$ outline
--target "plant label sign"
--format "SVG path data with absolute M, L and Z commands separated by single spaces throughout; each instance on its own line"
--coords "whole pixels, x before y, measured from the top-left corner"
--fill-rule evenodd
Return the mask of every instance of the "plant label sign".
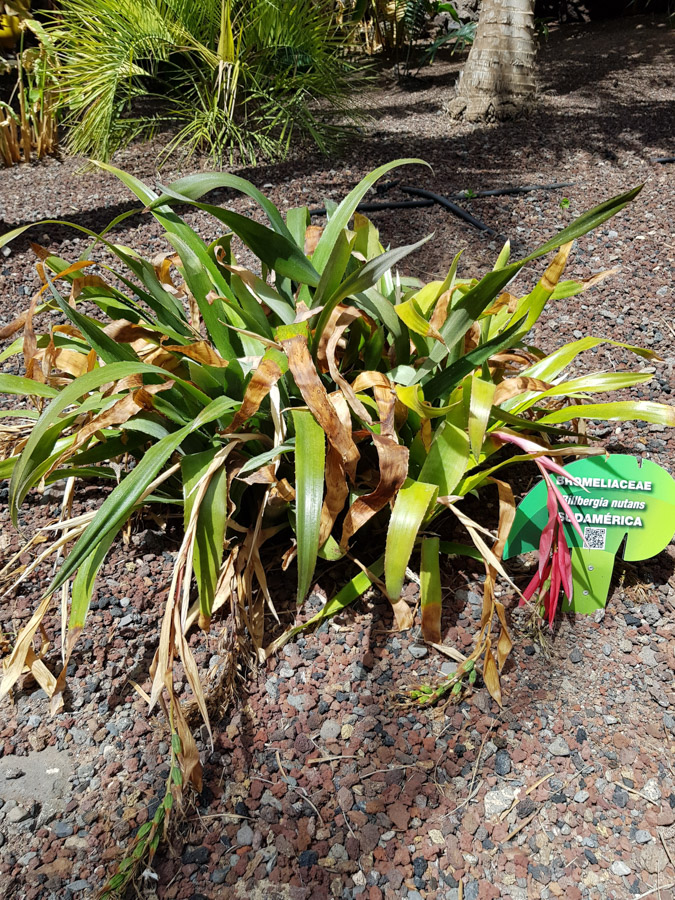
M 584 536 L 584 542 L 563 511 L 559 513 L 571 551 L 573 583 L 573 600 L 564 599 L 563 610 L 591 614 L 606 604 L 615 557 L 621 551 L 622 558 L 628 561 L 648 559 L 662 551 L 669 543 L 675 532 L 675 480 L 667 471 L 652 461 L 625 455 L 611 455 L 580 459 L 565 467 L 571 478 L 552 474 L 561 492 L 568 502 Z M 546 484 L 542 480 L 524 497 L 519 506 L 504 551 L 505 559 L 538 549 L 540 536 L 548 520 Z M 579 480 L 582 484 L 575 484 L 571 477 Z

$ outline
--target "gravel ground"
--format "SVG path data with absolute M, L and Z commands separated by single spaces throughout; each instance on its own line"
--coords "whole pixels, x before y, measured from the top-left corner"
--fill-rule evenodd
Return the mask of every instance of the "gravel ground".
M 453 665 L 416 645 L 417 634 L 393 634 L 387 605 L 376 597 L 286 648 L 251 685 L 250 697 L 216 731 L 214 752 L 200 740 L 205 766 L 205 790 L 185 816 L 174 853 L 165 847 L 156 860 L 159 898 L 438 898 L 447 899 L 672 897 L 675 878 L 675 712 L 673 632 L 675 545 L 655 559 L 626 569 L 616 583 L 605 617 L 568 617 L 544 654 L 521 635 L 504 677 L 505 709 L 499 710 L 482 689 L 445 711 L 412 711 L 396 706 L 395 693 Z M 374 120 L 338 163 L 301 154 L 284 164 L 244 172 L 282 207 L 341 197 L 368 169 L 399 156 L 420 156 L 432 164 L 433 172 L 410 168 L 404 180 L 445 194 L 508 185 L 573 181 L 565 190 L 466 202 L 474 214 L 511 239 L 516 255 L 532 249 L 583 209 L 643 181 L 646 185 L 635 204 L 578 245 L 569 271 L 583 277 L 612 266 L 619 272 L 592 293 L 550 308 L 533 337 L 545 350 L 588 333 L 650 346 L 661 354 L 653 382 L 630 394 L 668 402 L 674 383 L 672 168 L 652 161 L 672 153 L 673 32 L 647 17 L 555 30 L 540 54 L 541 99 L 537 113 L 524 121 L 485 127 L 452 124 L 442 112 L 460 63 L 443 62 L 406 89 L 388 81 L 366 98 Z M 0 888 L 12 899 L 92 896 L 164 788 L 167 753 L 162 719 L 148 715 L 129 678 L 145 686 L 176 544 L 149 528 L 115 550 L 104 568 L 87 633 L 72 664 L 67 710 L 51 721 L 44 693 L 26 684 L 0 712 Z M 98 229 L 129 205 L 127 192 L 105 173 L 78 173 L 78 161 L 65 159 L 3 173 L 0 216 L 8 228 L 43 216 L 64 217 Z M 415 275 L 443 276 L 456 250 L 464 247 L 463 272 L 483 270 L 493 263 L 499 245 L 438 208 L 373 214 L 386 239 L 396 246 L 434 230 L 435 238 L 409 265 Z M 446 570 L 445 642 L 468 649 L 479 612 L 479 570 Z M 672 471 L 674 439 L 655 425 L 596 428 L 609 450 L 650 457 Z M 1 322 L 25 307 L 37 281 L 28 245 L 19 243 L 0 262 Z M 0 609 L 2 633 L 10 638 L 29 617 L 50 573 L 43 572 Z M 148 254 L 166 249 L 150 218 L 138 216 L 117 230 L 116 239 Z M 27 502 L 20 521 L 26 534 L 58 511 L 59 491 L 50 489 Z M 152 180 L 154 147 L 136 146 L 118 156 L 116 164 Z M 46 225 L 36 238 L 70 257 L 83 246 L 68 230 Z M 218 637 L 192 637 L 199 664 L 218 667 Z M 3 511 L 0 547 L 6 556 L 19 545 Z M 79 493 L 79 510 L 100 502 L 97 487 Z M 189 217 L 206 237 L 216 234 L 200 213 Z M 252 203 L 221 195 L 237 211 L 254 212 Z M 600 347 L 594 366 L 609 366 Z M 164 170 L 159 177 L 168 182 L 179 172 Z M 612 352 L 617 363 L 637 363 Z M 56 618 L 46 628 L 57 636 Z

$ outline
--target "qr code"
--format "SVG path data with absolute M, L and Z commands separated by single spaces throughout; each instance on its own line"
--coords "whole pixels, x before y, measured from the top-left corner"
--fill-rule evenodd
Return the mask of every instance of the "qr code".
M 605 548 L 606 536 L 606 528 L 588 527 L 584 527 L 584 540 L 585 546 L 591 549 L 604 550 Z

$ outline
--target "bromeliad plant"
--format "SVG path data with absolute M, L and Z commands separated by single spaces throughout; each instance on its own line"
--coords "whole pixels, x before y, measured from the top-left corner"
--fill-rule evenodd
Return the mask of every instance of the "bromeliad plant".
M 434 644 L 442 639 L 439 552 L 479 554 L 486 566 L 485 600 L 475 649 L 461 671 L 470 675 L 482 657 L 483 677 L 492 695 L 500 701 L 499 672 L 511 648 L 504 608 L 494 595 L 495 576 L 506 576 L 499 558 L 515 511 L 512 489 L 496 475 L 511 462 L 598 451 L 552 440 L 575 433 L 563 427 L 583 419 L 637 419 L 675 425 L 674 409 L 657 403 L 625 401 L 584 403 L 594 394 L 647 382 L 648 372 L 599 372 L 566 379 L 565 368 L 603 339 L 585 337 L 545 355 L 523 343 L 549 300 L 564 301 L 585 290 L 607 273 L 585 281 L 561 280 L 573 240 L 603 223 L 636 197 L 638 188 L 594 207 L 523 260 L 511 262 L 507 243 L 491 272 L 479 279 L 461 277 L 456 256 L 445 279 L 426 284 L 391 274 L 396 265 L 426 242 L 384 251 L 375 227 L 355 210 L 372 184 L 404 160 L 375 169 L 330 213 L 325 227 L 312 226 L 307 208 L 290 209 L 285 216 L 251 184 L 232 174 L 189 175 L 156 193 L 132 176 L 104 164 L 123 181 L 163 228 L 170 252 L 152 262 L 112 240 L 111 228 L 133 212 L 122 214 L 101 236 L 86 230 L 92 245 L 72 263 L 35 244 L 43 287 L 3 337 L 19 334 L 1 357 L 24 354 L 25 376 L 0 375 L 0 390 L 29 399 L 31 407 L 18 411 L 29 424 L 8 426 L 1 475 L 8 479 L 12 520 L 31 489 L 64 481 L 64 515 L 41 534 L 58 536 L 17 579 L 24 580 L 49 553 L 73 545 L 5 663 L 0 694 L 6 694 L 25 670 L 31 671 L 58 708 L 70 656 L 85 625 L 97 573 L 113 543 L 135 513 L 149 505 L 172 504 L 183 509 L 184 533 L 164 609 L 160 640 L 151 672 L 150 706 L 168 696 L 184 782 L 200 783 L 197 748 L 173 692 L 173 664 L 180 659 L 203 718 L 208 723 L 206 696 L 185 634 L 195 625 L 208 630 L 214 615 L 225 610 L 262 661 L 307 624 L 297 625 L 272 642 L 264 627 L 266 609 L 277 615 L 260 552 L 276 548 L 285 569 L 295 560 L 299 606 L 313 585 L 318 560 L 355 559 L 361 570 L 308 624 L 333 615 L 376 583 L 389 598 L 398 627 L 410 628 L 414 614 L 401 596 L 410 559 L 420 545 L 423 637 Z M 58 591 L 61 595 L 63 665 L 55 677 L 32 643 Z M 500 516 L 497 538 L 462 511 L 462 498 L 494 483 L 499 490 Z M 107 481 L 112 487 L 98 509 L 69 518 L 73 486 L 89 478 Z M 258 203 L 266 224 L 203 200 L 215 187 L 237 190 Z M 204 211 L 224 225 L 223 235 L 208 245 L 176 213 L 180 204 Z M 438 543 L 436 519 L 449 510 L 466 529 L 477 549 Z M 527 263 L 557 250 L 535 288 L 520 297 L 513 293 L 512 280 Z M 45 334 L 35 332 L 36 316 L 47 309 L 63 315 Z M 238 241 L 257 257 L 257 265 L 244 267 L 234 255 Z M 520 444 L 524 452 L 511 459 L 499 453 L 505 442 Z M 27 229 L 23 227 L 1 238 L 3 245 Z M 655 353 L 621 344 L 643 358 Z M 358 540 L 368 526 L 368 549 Z

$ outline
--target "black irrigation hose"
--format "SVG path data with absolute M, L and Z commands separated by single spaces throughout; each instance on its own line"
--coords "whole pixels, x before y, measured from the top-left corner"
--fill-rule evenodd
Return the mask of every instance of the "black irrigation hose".
M 663 157 L 661 158 L 654 158 L 652 161 L 655 163 L 660 163 L 662 164 L 671 163 L 675 162 L 675 157 Z
M 393 209 L 404 209 L 433 206 L 435 201 L 428 199 L 427 200 L 403 201 L 381 202 L 383 203 L 372 202 L 360 203 L 357 207 L 357 212 L 369 212 Z M 326 209 L 323 207 L 309 210 L 311 216 L 322 216 L 326 215 Z
M 409 201 L 369 202 L 362 203 L 357 206 L 357 212 L 371 212 L 395 209 L 406 209 L 432 206 L 438 204 L 444 207 L 460 218 L 482 231 L 494 235 L 498 234 L 494 229 L 474 217 L 452 201 L 506 195 L 517 195 L 539 190 L 552 190 L 570 186 L 575 182 L 565 182 L 546 185 L 533 185 L 518 187 L 500 188 L 481 191 L 468 195 L 466 191 L 453 195 L 450 199 L 423 189 L 407 186 L 400 187 L 405 192 L 425 199 Z M 377 190 L 381 194 L 398 185 L 400 181 L 396 180 L 380 186 Z M 322 207 L 309 210 L 311 216 L 326 216 L 326 209 Z M 675 157 L 653 160 L 657 162 L 668 162 L 675 161 Z
M 480 230 L 490 234 L 497 235 L 496 230 L 477 219 L 455 203 L 442 196 L 423 189 L 406 186 L 402 186 L 402 190 L 406 193 L 430 199 L 447 209 L 457 216 Z
M 456 200 L 477 199 L 494 196 L 522 194 L 540 190 L 553 190 L 574 185 L 576 182 L 563 182 L 565 183 L 539 184 L 524 186 L 508 187 L 484 190 L 476 192 L 466 191 L 462 191 L 458 193 L 449 195 L 448 199 L 453 201 Z M 384 194 L 401 183 L 399 179 L 376 185 L 376 190 L 378 194 Z
M 491 189 L 477 192 L 469 194 L 465 191 L 455 195 L 451 195 L 451 199 L 472 199 L 496 196 L 521 194 L 539 190 L 552 190 L 572 186 L 575 182 L 566 182 L 564 183 L 555 183 L 547 185 L 534 185 L 518 187 Z

